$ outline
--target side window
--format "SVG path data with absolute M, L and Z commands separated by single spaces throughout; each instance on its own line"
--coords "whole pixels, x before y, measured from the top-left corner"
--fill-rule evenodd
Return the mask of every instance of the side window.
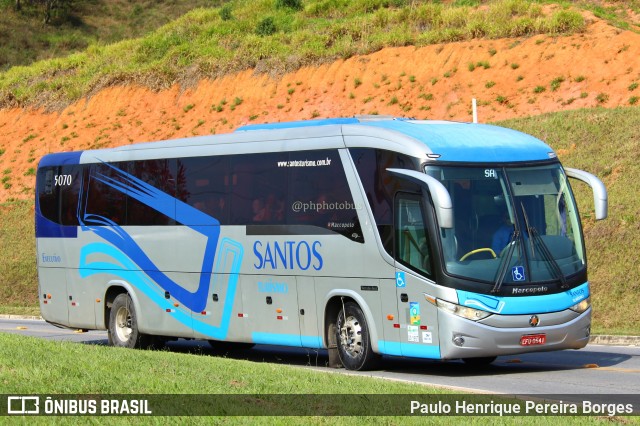
M 425 226 L 423 204 L 419 195 L 404 193 L 398 193 L 395 200 L 395 257 L 398 262 L 426 276 L 431 276 L 433 271 L 432 264 L 432 260 L 429 248 L 427 231 Z
M 364 242 L 358 218 L 357 211 L 338 151 L 334 150 L 321 150 L 316 151 L 303 151 L 290 153 L 289 161 L 285 170 L 289 171 L 290 192 L 287 204 L 287 225 L 309 225 L 327 229 L 345 236 L 350 239 L 360 242 Z
M 230 186 L 229 169 L 229 162 L 228 157 L 222 156 L 202 157 L 182 158 L 178 160 L 178 172 L 177 185 L 178 199 L 188 204 L 224 224 L 229 223 L 229 205 L 228 194 Z M 198 223 L 189 223 L 189 225 L 198 225 Z
M 350 152 L 362 183 L 366 197 L 373 213 L 379 234 L 384 247 L 388 254 L 393 255 L 393 227 L 392 220 L 393 202 L 396 192 L 403 190 L 414 192 L 419 191 L 418 185 L 396 177 L 387 172 L 386 168 L 395 168 L 415 170 L 420 170 L 420 164 L 418 159 L 394 152 L 370 148 L 353 148 Z
M 84 167 L 80 165 L 70 165 L 66 166 L 56 166 L 43 168 L 38 171 L 37 189 L 40 211 L 44 217 L 56 223 L 69 226 L 78 226 L 78 220 L 77 216 L 78 206 L 78 200 L 83 182 L 83 173 Z
M 176 191 L 175 166 L 175 160 L 160 159 L 158 160 L 149 160 L 135 161 L 128 163 L 128 173 L 171 197 L 170 201 L 166 199 L 165 203 L 172 203 L 172 205 L 166 210 L 167 214 L 162 213 L 137 199 L 128 191 L 126 214 L 126 225 L 172 225 L 176 222 L 166 214 L 175 215 L 175 203 L 173 200 Z
M 57 167 L 46 167 L 38 170 L 37 185 L 38 201 L 40 212 L 44 217 L 53 222 L 58 223 L 59 218 L 57 204 L 57 190 L 54 186 L 54 177 Z
M 231 158 L 231 224 L 246 225 L 269 225 L 285 223 L 285 202 L 288 191 L 289 181 L 286 168 L 278 166 L 287 160 L 287 153 L 266 153 L 235 156 Z
M 96 222 L 100 224 L 105 224 L 104 219 L 119 225 L 126 225 L 126 194 L 115 187 L 127 185 L 123 181 L 118 170 L 124 165 L 116 163 L 110 164 L 99 163 L 90 165 L 90 171 L 86 191 L 86 204 L 84 220 L 88 222 Z

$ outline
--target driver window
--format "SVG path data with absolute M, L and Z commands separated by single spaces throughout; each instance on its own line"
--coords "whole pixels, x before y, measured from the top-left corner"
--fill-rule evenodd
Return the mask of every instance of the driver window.
M 401 193 L 397 195 L 395 203 L 395 257 L 397 261 L 424 275 L 428 276 L 432 276 L 432 269 L 430 252 L 428 242 L 428 235 L 425 227 L 424 214 L 421 198 L 416 195 Z

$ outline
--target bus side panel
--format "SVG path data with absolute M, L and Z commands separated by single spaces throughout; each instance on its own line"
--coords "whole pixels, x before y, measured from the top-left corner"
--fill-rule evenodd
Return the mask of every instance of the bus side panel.
M 201 312 L 192 312 L 194 337 L 200 339 L 240 342 L 250 342 L 247 331 L 246 319 L 244 315 L 244 307 L 242 294 L 244 285 L 243 278 L 227 273 L 214 274 L 212 279 L 213 283 L 205 309 Z M 235 280 L 235 284 L 231 283 Z
M 296 280 L 296 276 L 260 275 L 248 275 L 243 277 L 243 305 L 245 313 L 249 315 L 248 322 L 251 333 L 251 341 L 258 344 L 270 344 L 301 347 L 300 330 L 298 315 L 298 300 Z
M 196 295 L 205 307 L 207 295 L 206 291 L 199 295 L 202 275 L 211 271 L 212 265 L 203 265 L 202 258 L 208 239 L 201 234 L 186 226 L 129 226 L 123 228 L 132 239 L 122 247 L 134 263 L 128 266 L 133 270 L 131 280 L 140 304 L 138 319 L 140 330 L 148 334 L 190 338 L 194 337 L 194 316 L 189 305 L 197 304 Z M 133 250 L 134 244 L 139 247 L 140 253 Z M 148 270 L 140 269 L 146 263 Z M 196 315 L 201 315 L 203 311 L 199 310 Z M 170 288 L 169 284 L 180 288 Z M 178 290 L 185 290 L 178 295 Z M 144 257 L 148 257 L 149 261 L 145 261 Z
M 146 270 L 141 270 L 122 249 L 106 242 L 93 233 L 81 232 L 75 253 L 69 255 L 76 263 L 75 269 L 70 269 L 69 281 L 75 283 L 70 294 L 75 299 L 80 298 L 76 319 L 83 322 L 72 324 L 75 326 L 89 328 L 108 328 L 109 317 L 105 318 L 106 300 L 107 292 L 115 287 L 119 288 L 118 292 L 126 292 L 130 293 L 135 305 L 139 329 L 143 333 L 160 335 L 192 337 L 191 313 L 180 305 L 175 306 L 175 300 L 165 297 L 165 291 L 156 284 Z M 174 273 L 169 277 L 182 283 L 187 289 L 197 285 L 197 280 L 192 277 L 197 274 L 185 273 Z M 82 313 L 83 306 L 94 305 L 90 312 Z M 89 316 L 94 325 L 88 324 Z
M 66 269 L 69 263 L 66 251 L 66 238 L 37 238 L 37 259 L 39 286 L 39 296 L 41 312 L 44 319 L 50 322 L 62 325 L 69 325 L 67 282 Z
M 240 276 L 240 270 L 244 255 L 243 246 L 234 239 L 227 237 L 221 239 L 216 257 L 213 266 L 209 291 L 204 295 L 207 299 L 204 311 L 192 313 L 194 334 L 196 338 L 215 340 L 224 340 L 236 342 L 252 342 L 247 332 L 248 326 L 245 322 L 250 319 L 250 315 L 245 316 L 245 310 L 243 302 L 243 290 L 246 285 L 244 276 Z
M 396 302 L 396 279 L 380 279 L 379 286 L 382 303 L 382 331 L 379 337 L 379 345 L 381 353 L 392 355 L 401 355 L 400 346 L 400 328 L 395 327 L 395 324 L 400 324 L 402 319 L 398 314 L 398 305 Z
M 190 310 L 184 306 L 169 293 L 166 292 L 154 282 L 149 290 L 147 287 L 139 286 L 134 290 L 138 298 L 140 306 L 140 311 L 137 316 L 140 330 L 147 334 L 191 338 L 194 336 L 192 325 L 192 315 Z M 167 272 L 166 275 L 186 288 L 192 288 L 197 287 L 199 276 L 198 274 L 186 273 Z
M 68 307 L 69 325 L 77 328 L 96 329 L 96 301 L 101 299 L 98 287 L 84 282 L 79 275 L 78 269 L 67 269 L 66 275 L 67 279 L 67 291 L 68 295 L 67 299 Z
M 433 294 L 432 290 L 433 286 L 428 284 L 424 279 L 418 277 L 412 273 L 398 270 L 404 276 L 405 287 L 396 287 L 400 327 L 400 347 L 402 356 L 435 359 L 439 359 L 441 355 L 439 337 L 437 308 L 425 300 L 425 293 Z
M 66 280 L 66 272 L 64 268 L 38 267 L 39 285 L 39 298 L 41 314 L 44 319 L 49 322 L 62 325 L 69 325 Z
M 297 276 L 298 301 L 301 342 L 302 347 L 315 348 L 321 348 L 323 344 L 322 341 L 322 327 L 318 325 L 322 318 L 322 311 L 317 309 L 315 285 L 315 278 L 306 276 Z

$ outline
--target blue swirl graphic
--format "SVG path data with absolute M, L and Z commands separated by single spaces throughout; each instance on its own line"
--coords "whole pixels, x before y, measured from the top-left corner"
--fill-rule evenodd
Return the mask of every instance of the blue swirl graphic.
M 202 334 L 218 340 L 224 340 L 227 335 L 235 297 L 241 262 L 243 255 L 243 249 L 241 245 L 231 239 L 225 238 L 221 241 L 221 254 L 216 261 L 214 269 L 214 288 L 221 287 L 223 283 L 217 282 L 228 277 L 226 296 L 224 302 L 221 322 L 219 326 L 208 324 L 192 317 L 190 312 L 175 308 L 172 302 L 164 298 L 164 293 L 159 290 L 143 271 L 138 270 L 135 264 L 121 251 L 106 243 L 92 243 L 85 246 L 81 249 L 79 271 L 82 278 L 105 273 L 117 276 L 134 286 L 164 310 L 171 309 L 173 317 L 182 324 Z M 117 263 L 105 262 L 90 262 L 89 258 L 96 254 L 110 256 Z M 227 268 L 231 270 L 230 274 L 223 273 Z
M 220 231 L 220 225 L 219 221 L 183 202 L 131 175 L 107 163 L 102 163 L 110 168 L 114 174 L 110 176 L 96 171 L 92 174 L 92 178 L 174 219 L 179 223 L 196 223 L 200 225 L 186 225 L 208 238 L 203 257 L 198 288 L 195 292 L 191 292 L 175 282 L 160 270 L 128 233 L 123 230 L 121 226 L 109 219 L 101 215 L 86 213 L 86 208 L 79 209 L 78 216 L 82 231 L 91 231 L 119 249 L 138 266 L 132 269 L 138 269 L 143 271 L 164 290 L 169 291 L 175 299 L 193 311 L 200 312 L 205 308 L 211 280 L 211 272 L 216 253 Z

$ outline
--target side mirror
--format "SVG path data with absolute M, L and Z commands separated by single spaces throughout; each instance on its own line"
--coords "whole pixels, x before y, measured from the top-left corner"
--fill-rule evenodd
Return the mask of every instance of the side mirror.
M 450 195 L 445 187 L 436 179 L 424 173 L 413 170 L 389 168 L 387 171 L 392 174 L 419 184 L 420 185 L 427 188 L 430 193 L 435 206 L 436 214 L 440 228 L 453 228 L 453 214 L 452 203 Z
M 568 177 L 580 180 L 588 184 L 592 189 L 594 198 L 595 214 L 596 220 L 601 220 L 606 218 L 608 214 L 608 197 L 605 185 L 594 175 L 578 169 L 569 168 L 565 168 L 565 171 Z

